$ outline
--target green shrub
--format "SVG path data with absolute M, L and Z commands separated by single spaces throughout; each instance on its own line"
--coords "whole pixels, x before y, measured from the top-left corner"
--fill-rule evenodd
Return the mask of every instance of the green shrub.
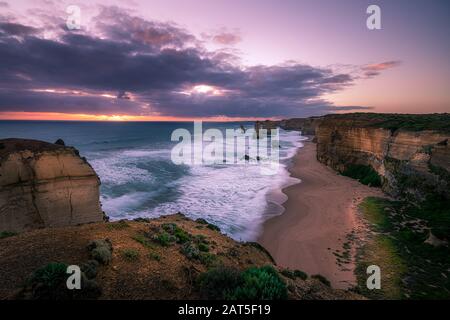
M 165 223 L 161 225 L 161 228 L 170 234 L 173 234 L 178 227 L 177 226 L 175 223 Z
M 223 266 L 218 267 L 210 270 L 200 275 L 199 280 L 199 286 L 200 292 L 203 297 L 207 299 L 214 300 L 222 300 L 227 298 L 231 296 L 234 291 L 241 283 L 241 274 L 237 269 Z
M 2 239 L 10 237 L 17 235 L 18 234 L 14 232 L 4 231 L 2 232 L 0 232 L 0 239 Z
M 363 184 L 368 185 L 374 187 L 380 187 L 382 183 L 381 179 L 377 172 L 370 166 L 364 165 L 358 165 L 352 164 L 347 166 L 345 170 L 341 174 L 358 180 Z
M 177 243 L 183 244 L 184 243 L 188 242 L 190 239 L 191 238 L 189 234 L 183 230 L 179 228 L 175 231 L 174 237 L 175 236 L 177 239 Z
M 176 241 L 176 238 L 168 233 L 167 232 L 163 232 L 158 234 L 153 237 L 153 240 L 163 246 L 168 246 L 172 243 Z
M 68 276 L 66 272 L 68 266 L 63 263 L 50 263 L 36 270 L 30 278 L 30 282 L 35 284 L 39 283 L 42 286 L 48 289 L 52 289 L 58 286 L 61 282 L 65 281 Z
M 191 235 L 178 226 L 174 223 L 166 223 L 161 226 L 163 230 L 164 230 L 169 234 L 176 238 L 176 242 L 182 244 L 187 242 L 191 240 Z
M 208 224 L 207 227 L 208 228 L 214 231 L 220 232 L 221 230 L 219 227 L 213 224 Z
M 154 260 L 159 261 L 161 260 L 161 256 L 158 254 L 154 252 L 150 252 L 148 255 L 149 258 Z
M 187 242 L 189 243 L 185 243 L 181 248 L 181 251 L 187 258 L 191 260 L 194 259 L 199 259 L 200 255 L 200 251 L 193 243 Z
M 308 276 L 306 273 L 300 270 L 297 270 L 283 269 L 280 273 L 286 277 L 287 277 L 294 280 L 297 278 L 299 278 L 303 280 L 306 280 Z
M 293 271 L 289 269 L 284 269 L 280 271 L 281 274 L 286 277 L 291 279 L 295 279 L 296 278 Z
M 308 277 L 307 273 L 304 272 L 300 270 L 294 270 L 294 273 L 295 277 L 299 278 L 303 280 L 306 280 Z
M 258 268 L 254 267 L 246 270 L 241 274 L 242 283 L 239 287 L 235 289 L 230 299 L 237 300 L 278 300 L 287 298 L 287 290 L 286 285 L 280 277 L 277 271 L 272 266 L 264 266 L 266 267 Z
M 204 224 L 207 225 L 208 223 L 205 219 L 201 218 L 199 218 L 194 221 L 200 224 Z
M 208 222 L 208 221 L 202 218 L 199 218 L 195 220 L 198 223 L 204 225 L 208 226 L 206 227 L 212 230 L 220 232 L 220 228 L 217 226 Z
M 66 282 L 69 276 L 67 273 L 67 265 L 63 263 L 50 263 L 36 270 L 28 280 L 23 289 L 19 294 L 18 298 L 28 300 L 30 299 L 35 300 L 66 300 L 79 299 L 83 300 L 92 299 L 97 299 L 101 294 L 102 290 L 95 280 L 91 280 L 96 277 L 96 268 L 98 265 L 97 261 L 91 260 L 79 267 L 82 269 L 81 278 L 81 290 L 68 290 Z M 87 271 L 90 277 L 85 272 Z
M 71 299 L 71 293 L 66 286 L 66 281 L 69 275 L 66 273 L 67 269 L 67 265 L 63 263 L 52 262 L 36 270 L 27 281 L 24 299 L 48 299 L 52 300 L 59 299 Z
M 201 262 L 203 264 L 207 266 L 211 266 L 216 262 L 217 258 L 217 256 L 206 251 L 209 251 L 209 246 L 204 243 L 194 244 L 196 243 L 190 242 L 186 242 L 181 248 L 181 253 L 191 260 L 197 260 Z
M 327 286 L 331 287 L 331 283 L 330 282 L 327 278 L 322 275 L 318 274 L 314 275 L 312 275 L 311 278 L 319 280 L 321 282 Z
M 204 252 L 201 252 L 198 259 L 199 259 L 200 262 L 206 266 L 209 267 L 213 266 L 217 261 L 217 256 L 213 254 Z
M 126 260 L 130 262 L 133 262 L 138 260 L 139 258 L 139 252 L 133 249 L 126 249 L 122 251 L 122 257 Z
M 209 250 L 209 246 L 206 244 L 202 242 L 198 244 L 198 249 L 203 252 L 208 252 Z
M 81 271 L 86 275 L 87 279 L 94 279 L 97 275 L 99 263 L 95 260 L 87 260 L 89 261 L 85 262 L 82 264 L 80 266 Z
M 287 290 L 286 285 L 280 277 L 277 271 L 271 265 L 259 268 L 253 267 L 241 272 L 237 271 L 236 269 L 223 267 L 214 268 L 200 276 L 200 291 L 206 298 L 211 299 L 244 300 L 275 300 L 287 298 Z
M 97 261 L 102 264 L 106 265 L 110 263 L 112 258 L 112 251 L 113 249 L 112 244 L 109 239 L 104 239 L 106 240 L 95 240 L 90 242 L 87 247 L 90 252 L 90 254 L 91 258 Z
M 144 235 L 142 234 L 138 234 L 134 236 L 133 235 L 132 239 L 141 244 L 145 247 L 149 248 L 153 248 L 153 246 L 149 239 Z
M 203 243 L 207 244 L 209 243 L 205 235 L 199 234 L 201 235 L 196 235 L 193 240 L 195 241 L 193 242 L 199 243 Z

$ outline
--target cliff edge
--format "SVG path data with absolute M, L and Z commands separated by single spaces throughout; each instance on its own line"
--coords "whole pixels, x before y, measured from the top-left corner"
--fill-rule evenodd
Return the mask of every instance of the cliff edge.
M 271 128 L 277 125 L 283 129 L 300 131 L 305 135 L 315 135 L 314 141 L 317 142 L 317 158 L 321 162 L 343 174 L 359 179 L 363 176 L 370 176 L 366 183 L 382 187 L 383 191 L 394 197 L 422 200 L 431 194 L 450 198 L 450 114 L 430 114 L 424 115 L 400 114 L 353 113 L 351 114 L 336 114 L 319 117 L 301 118 L 277 121 L 266 121 L 260 123 L 262 128 Z
M 385 192 L 394 197 L 423 200 L 430 194 L 442 196 L 450 199 L 450 133 L 447 128 L 438 126 L 442 120 L 447 118 L 450 124 L 450 116 L 446 115 L 401 115 L 341 115 L 324 117 L 316 129 L 317 151 L 317 157 L 319 161 L 346 175 L 352 176 L 363 171 L 369 176 L 372 169 L 379 177 L 379 184 Z M 408 126 L 409 118 L 418 127 Z M 439 124 L 435 128 L 433 124 Z
M 48 227 L 59 227 L 94 222 L 99 222 L 103 220 L 103 214 L 99 200 L 99 190 L 100 180 L 94 170 L 85 159 L 80 157 L 77 149 L 58 144 L 53 144 L 40 141 L 17 139 L 5 139 L 0 141 L 0 232 L 17 232 Z

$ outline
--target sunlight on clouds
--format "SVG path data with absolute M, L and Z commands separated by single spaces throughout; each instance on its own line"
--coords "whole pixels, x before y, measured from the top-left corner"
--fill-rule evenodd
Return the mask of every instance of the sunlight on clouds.
M 225 90 L 214 86 L 203 84 L 199 84 L 201 85 L 196 85 L 186 90 L 177 93 L 189 96 L 195 95 L 216 96 L 223 96 L 230 90 Z

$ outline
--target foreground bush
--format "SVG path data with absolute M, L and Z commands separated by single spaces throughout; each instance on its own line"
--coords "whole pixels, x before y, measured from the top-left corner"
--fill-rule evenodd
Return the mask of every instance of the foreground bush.
M 98 262 L 91 260 L 83 264 L 81 268 L 88 273 L 81 272 L 81 290 L 68 290 L 66 282 L 69 276 L 67 273 L 67 269 L 68 265 L 64 263 L 54 262 L 48 264 L 36 270 L 27 281 L 21 291 L 16 295 L 15 299 L 34 300 L 65 300 L 80 299 L 84 300 L 89 299 L 97 299 L 101 294 L 102 290 L 94 279 L 97 273 Z
M 317 275 L 312 275 L 311 278 L 318 280 L 324 284 L 329 287 L 331 287 L 331 284 L 329 280 L 325 277 L 319 274 L 315 274 Z
M 200 277 L 199 282 L 200 291 L 203 297 L 213 300 L 221 300 L 226 299 L 231 296 L 233 292 L 241 283 L 240 273 L 237 269 L 233 268 L 220 266 L 202 274 Z
M 31 283 L 39 283 L 42 289 L 54 290 L 61 282 L 66 280 L 67 276 L 66 272 L 67 268 L 67 265 L 63 263 L 50 263 L 36 270 L 31 277 L 30 280 Z
M 287 290 L 286 285 L 280 277 L 277 271 L 271 265 L 259 268 L 253 267 L 241 272 L 233 268 L 220 267 L 212 269 L 204 274 L 200 277 L 200 290 L 203 296 L 209 299 L 244 300 L 278 300 L 287 298 Z

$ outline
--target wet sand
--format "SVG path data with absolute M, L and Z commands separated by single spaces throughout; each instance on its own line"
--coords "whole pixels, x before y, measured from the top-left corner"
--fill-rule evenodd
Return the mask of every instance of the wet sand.
M 339 175 L 334 171 L 316 160 L 316 145 L 311 142 L 304 142 L 305 146 L 299 149 L 289 170 L 292 177 L 300 179 L 301 183 L 290 186 L 283 190 L 287 197 L 287 201 L 283 205 L 285 210 L 282 214 L 267 220 L 264 224 L 262 233 L 258 240 L 272 255 L 279 266 L 302 270 L 310 274 L 322 274 L 331 281 L 333 287 L 345 289 L 355 284 L 354 263 L 351 261 L 342 265 L 338 265 L 335 253 L 342 254 L 344 243 L 348 242 L 347 235 L 353 231 L 358 234 L 364 226 L 358 217 L 357 207 L 361 200 L 368 196 L 382 196 L 382 192 L 378 189 L 365 186 L 355 180 Z

